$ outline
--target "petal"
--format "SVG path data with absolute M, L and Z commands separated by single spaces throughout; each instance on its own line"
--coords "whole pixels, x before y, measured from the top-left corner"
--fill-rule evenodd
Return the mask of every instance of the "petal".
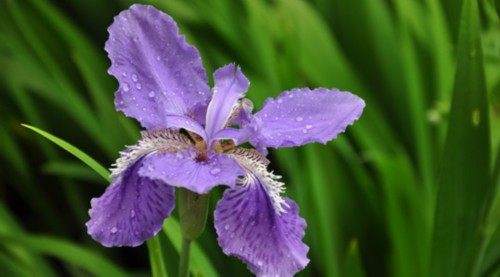
M 207 133 L 210 138 L 227 124 L 232 112 L 238 105 L 238 100 L 243 97 L 249 86 L 249 80 L 244 76 L 239 67 L 235 68 L 235 64 L 231 64 L 218 69 L 214 74 L 214 79 L 215 85 L 213 92 L 212 99 L 208 107 L 206 122 L 206 127 Z
M 166 127 L 171 128 L 171 127 L 176 128 L 182 128 L 188 131 L 194 132 L 202 137 L 204 141 L 207 141 L 207 138 L 205 130 L 201 124 L 195 120 L 190 118 L 186 116 L 172 115 L 167 115 L 166 119 L 168 123 Z
M 121 152 L 119 157 L 111 170 L 111 176 L 115 177 L 119 176 L 133 164 L 142 158 L 156 152 L 170 152 L 183 150 L 192 147 L 192 142 L 184 135 L 176 131 L 169 129 L 156 129 L 154 130 L 141 132 L 142 138 L 134 145 L 128 146 L 126 150 Z
M 190 149 L 182 152 L 172 153 L 163 153 L 153 156 L 145 161 L 145 165 L 139 173 L 142 176 L 146 176 L 152 179 L 157 179 L 177 187 L 182 187 L 197 193 L 202 194 L 208 193 L 212 188 L 220 184 L 224 184 L 230 186 L 234 186 L 236 179 L 240 176 L 244 175 L 243 169 L 231 158 L 224 154 L 218 154 L 211 152 L 205 154 L 201 154 L 194 149 Z
M 108 29 L 110 36 L 105 47 L 112 64 L 108 72 L 117 79 L 120 85 L 115 95 L 115 103 L 117 110 L 123 111 L 127 116 L 134 117 L 147 129 L 165 127 L 165 114 L 191 115 L 201 106 L 207 106 L 210 96 L 207 77 L 198 52 L 196 48 L 186 43 L 184 37 L 178 34 L 178 27 L 172 18 L 150 6 L 135 4 L 129 9 L 120 13 Z
M 88 229 L 88 233 L 97 241 L 106 247 L 119 246 L 137 246 L 141 244 L 146 240 L 154 236 L 161 230 L 164 219 L 169 216 L 174 207 L 175 203 L 174 188 L 165 184 L 164 182 L 139 176 L 137 171 L 142 165 L 143 160 L 139 160 L 138 162 L 132 165 L 121 175 L 115 178 L 113 182 L 101 197 L 92 199 L 91 204 L 91 208 L 89 211 L 90 219 L 86 224 Z
M 250 142 L 260 144 L 266 147 L 272 147 L 276 148 L 283 147 L 298 146 L 313 142 L 318 142 L 325 143 L 335 138 L 340 133 L 345 131 L 346 127 L 359 118 L 365 105 L 364 101 L 359 97 L 348 92 L 342 92 L 336 89 L 331 90 L 320 88 L 312 90 L 305 88 L 301 89 L 295 89 L 282 93 L 275 99 L 269 98 L 265 103 L 261 111 L 255 114 L 251 124 L 246 128 L 252 128 L 256 130 L 252 138 L 249 139 Z
M 291 276 L 305 267 L 309 261 L 307 257 L 308 248 L 302 241 L 307 223 L 298 214 L 298 207 L 292 200 L 285 198 L 287 206 L 284 213 L 279 215 L 275 212 L 272 204 L 263 186 L 259 184 L 254 184 L 249 186 L 239 186 L 235 188 L 226 190 L 222 199 L 218 202 L 215 212 L 215 226 L 218 236 L 218 241 L 225 254 L 235 256 L 248 264 L 250 270 L 257 276 Z

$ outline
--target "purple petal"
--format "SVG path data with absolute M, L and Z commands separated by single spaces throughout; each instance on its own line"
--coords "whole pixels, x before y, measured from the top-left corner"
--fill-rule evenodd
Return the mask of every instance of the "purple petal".
M 90 219 L 86 224 L 88 229 L 88 233 L 97 241 L 106 247 L 119 246 L 137 246 L 141 244 L 146 240 L 154 236 L 161 230 L 164 219 L 169 216 L 175 205 L 174 192 L 174 188 L 158 180 L 151 180 L 147 178 L 139 176 L 137 171 L 142 165 L 143 160 L 140 160 L 116 178 L 101 197 L 92 199 L 91 204 L 91 208 L 89 211 Z
M 197 49 L 185 42 L 184 36 L 179 36 L 177 25 L 171 17 L 150 6 L 134 4 L 131 8 L 120 13 L 108 29 L 110 36 L 105 48 L 112 63 L 109 73 L 117 78 L 120 85 L 115 95 L 115 103 L 117 110 L 123 111 L 127 116 L 134 117 L 147 129 L 165 127 L 165 115 L 169 114 L 188 115 L 194 114 L 195 110 L 207 105 L 210 96 L 207 77 Z
M 182 187 L 197 193 L 202 194 L 208 193 L 212 188 L 220 184 L 224 184 L 233 187 L 238 176 L 244 175 L 243 169 L 231 158 L 223 154 L 218 154 L 211 152 L 203 154 L 194 149 L 190 149 L 182 152 L 172 153 L 163 153 L 152 156 L 146 160 L 143 169 L 138 173 L 142 176 L 146 176 L 152 179 L 157 179 L 177 187 Z
M 172 115 L 167 115 L 166 119 L 168 123 L 166 127 L 169 128 L 182 128 L 189 131 L 193 132 L 201 136 L 204 140 L 205 141 L 207 141 L 207 138 L 205 130 L 200 124 L 199 122 L 186 116 Z
M 242 134 L 244 130 L 231 128 L 226 128 L 221 130 L 220 130 L 211 138 L 214 140 L 230 139 L 233 140 L 236 145 L 240 145 L 242 141 L 245 142 L 245 134 Z
M 298 146 L 313 142 L 318 142 L 325 143 L 335 138 L 340 133 L 345 131 L 346 127 L 359 118 L 365 105 L 364 101 L 359 97 L 348 92 L 342 92 L 336 89 L 331 90 L 320 88 L 312 90 L 306 88 L 302 89 L 295 89 L 282 93 L 275 99 L 269 98 L 265 103 L 261 111 L 255 114 L 251 124 L 246 128 L 253 128 L 257 130 L 249 142 L 260 144 L 266 147 L 272 147 L 276 148 L 283 147 Z
M 307 223 L 298 215 L 298 207 L 295 202 L 287 198 L 284 199 L 288 207 L 284 207 L 286 213 L 277 214 L 263 186 L 259 184 L 254 184 L 247 186 L 239 186 L 235 188 L 226 190 L 222 199 L 218 202 L 215 212 L 215 224 L 219 243 L 225 254 L 235 256 L 247 263 L 251 271 L 258 276 L 291 276 L 305 267 L 309 261 L 307 257 L 308 248 L 302 241 Z
M 249 86 L 249 81 L 242 73 L 239 67 L 235 68 L 235 64 L 231 64 L 218 69 L 214 74 L 214 79 L 215 85 L 213 92 L 212 99 L 208 107 L 207 113 L 206 126 L 207 133 L 210 138 L 218 131 L 224 128 L 228 121 L 234 108 L 238 105 L 239 98 L 243 97 Z

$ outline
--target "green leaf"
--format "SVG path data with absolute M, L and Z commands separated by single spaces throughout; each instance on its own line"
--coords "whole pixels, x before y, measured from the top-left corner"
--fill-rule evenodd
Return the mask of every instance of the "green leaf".
M 106 169 L 88 155 L 74 146 L 63 140 L 35 127 L 25 124 L 20 124 L 29 129 L 34 131 L 39 134 L 56 144 L 76 157 L 86 164 L 107 181 L 111 181 L 109 175 L 110 175 L 107 169 Z
M 473 276 L 483 240 L 483 226 L 487 209 L 491 201 L 492 183 L 490 177 L 490 144 L 488 111 L 482 51 L 481 47 L 479 18 L 477 0 L 463 0 L 460 26 L 456 75 L 447 137 L 442 161 L 435 218 L 435 231 L 433 241 L 433 250 L 431 264 L 431 276 Z
M 127 276 L 127 274 L 101 256 L 93 252 L 79 246 L 60 239 L 44 236 L 26 235 L 18 233 L 7 234 L 2 232 L 0 235 L 0 241 L 4 244 L 16 244 L 41 254 L 53 256 L 64 261 L 81 267 L 87 270 L 95 276 Z
M 155 277 L 167 277 L 167 273 L 165 265 L 163 261 L 163 255 L 161 247 L 159 238 L 156 236 L 147 241 L 149 255 L 150 257 L 150 261 L 152 272 L 152 276 Z

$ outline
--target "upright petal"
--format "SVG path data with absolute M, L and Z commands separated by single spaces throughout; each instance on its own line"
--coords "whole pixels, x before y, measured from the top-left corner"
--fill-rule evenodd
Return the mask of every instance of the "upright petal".
M 224 128 L 228 121 L 233 111 L 239 104 L 238 100 L 243 97 L 249 86 L 249 80 L 244 76 L 239 67 L 235 68 L 235 64 L 231 64 L 218 69 L 214 74 L 214 79 L 215 85 L 213 92 L 212 99 L 208 107 L 207 114 L 206 125 L 207 133 L 210 138 L 218 131 Z
M 218 154 L 211 152 L 208 153 L 200 152 L 194 149 L 189 149 L 185 151 L 174 153 L 163 153 L 153 156 L 146 161 L 144 168 L 138 173 L 142 176 L 146 176 L 152 179 L 157 179 L 177 187 L 182 187 L 200 194 L 208 193 L 212 188 L 218 185 L 223 184 L 234 187 L 237 177 L 244 175 L 243 169 L 231 158 L 223 154 Z
M 268 195 L 262 185 L 257 182 L 247 186 L 239 186 L 235 188 L 226 190 L 222 199 L 218 202 L 215 212 L 215 226 L 218 236 L 218 241 L 225 254 L 235 256 L 247 263 L 251 271 L 258 276 L 291 276 L 305 267 L 309 261 L 307 257 L 308 248 L 302 241 L 307 223 L 298 214 L 298 207 L 291 199 L 284 198 L 287 205 L 284 213 L 278 215 L 275 211 Z
M 207 106 L 210 95 L 207 78 L 198 52 L 196 48 L 186 43 L 184 37 L 178 34 L 178 27 L 172 18 L 150 6 L 134 4 L 127 10 L 120 13 L 108 29 L 110 36 L 105 47 L 112 64 L 108 72 L 117 79 L 120 85 L 115 95 L 115 104 L 117 109 L 136 119 L 147 129 L 165 127 L 165 114 L 193 115 L 200 106 Z
M 346 127 L 359 118 L 365 105 L 364 101 L 359 97 L 348 92 L 342 92 L 336 89 L 331 90 L 320 88 L 312 90 L 305 88 L 301 89 L 295 89 L 282 93 L 275 99 L 268 98 L 261 110 L 255 114 L 251 124 L 247 125 L 247 129 L 252 129 L 256 130 L 249 140 L 251 143 L 276 148 L 283 147 L 298 146 L 313 142 L 318 142 L 325 143 L 335 138 L 340 133 L 345 131 Z
M 91 204 L 91 209 L 89 210 L 90 220 L 86 223 L 89 233 L 95 240 L 108 247 L 117 246 L 137 246 L 141 244 L 146 240 L 154 236 L 161 230 L 164 219 L 169 216 L 175 205 L 174 192 L 174 188 L 159 180 L 152 180 L 148 178 L 139 176 L 138 170 L 142 165 L 142 160 L 133 164 L 119 176 L 114 179 L 113 183 L 109 186 L 101 197 L 92 199 Z

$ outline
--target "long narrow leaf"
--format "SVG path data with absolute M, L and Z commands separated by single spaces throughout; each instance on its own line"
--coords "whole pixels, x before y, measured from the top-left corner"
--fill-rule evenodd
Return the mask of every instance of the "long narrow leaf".
M 455 77 L 455 84 L 447 137 L 442 162 L 435 221 L 435 228 L 431 266 L 431 276 L 471 276 L 482 242 L 482 226 L 490 199 L 492 185 L 490 179 L 490 152 L 488 111 L 483 62 L 479 32 L 479 19 L 477 1 L 471 0 L 463 0 L 459 37 L 457 70 Z
M 65 141 L 37 128 L 26 124 L 21 125 L 41 135 L 54 143 L 70 153 L 79 159 L 93 169 L 97 173 L 105 179 L 105 180 L 110 181 L 109 175 L 110 175 L 108 171 L 93 159 L 85 153 L 74 146 Z

